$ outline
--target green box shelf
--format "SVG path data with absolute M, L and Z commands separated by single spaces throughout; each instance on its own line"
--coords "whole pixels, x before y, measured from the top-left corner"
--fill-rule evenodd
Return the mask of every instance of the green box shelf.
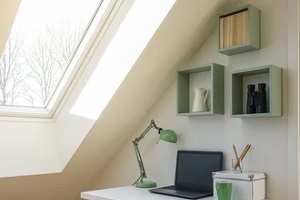
M 177 116 L 192 116 L 207 115 L 220 114 L 224 114 L 224 66 L 216 63 L 212 63 L 210 64 L 197 66 L 187 69 L 178 70 L 177 89 Z M 207 88 L 209 89 L 208 96 L 209 102 L 208 111 L 202 112 L 191 112 L 191 81 L 199 75 L 207 81 L 208 79 Z M 201 84 L 202 78 L 196 81 Z
M 282 116 L 282 69 L 276 66 L 272 65 L 267 65 L 265 66 L 257 67 L 249 69 L 233 71 L 232 74 L 232 91 L 231 98 L 232 96 L 231 105 L 231 117 L 238 117 L 242 118 L 253 117 L 275 117 Z M 267 87 L 267 113 L 258 113 L 248 114 L 246 113 L 247 85 L 250 84 L 254 84 L 256 85 L 262 82 L 266 83 Z
M 246 5 L 241 7 L 219 15 L 219 25 L 218 50 L 219 52 L 227 55 L 231 55 L 260 49 L 261 43 L 261 13 L 259 9 L 251 5 Z

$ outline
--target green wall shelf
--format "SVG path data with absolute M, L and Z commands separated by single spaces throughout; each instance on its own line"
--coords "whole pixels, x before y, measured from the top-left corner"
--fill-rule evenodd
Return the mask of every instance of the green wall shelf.
M 195 67 L 187 69 L 179 70 L 177 74 L 178 75 L 177 84 L 178 82 L 177 89 L 177 116 L 196 116 L 203 115 L 224 114 L 224 66 L 216 63 L 211 63 L 211 64 L 195 66 Z M 208 111 L 202 112 L 191 112 L 191 101 L 193 94 L 193 87 L 198 87 L 203 86 L 208 88 L 209 92 L 208 93 Z
M 244 6 L 219 15 L 219 24 L 218 51 L 223 54 L 230 55 L 251 51 L 260 49 L 261 37 L 260 38 L 261 26 L 261 14 L 260 10 L 255 7 L 251 5 L 246 5 Z
M 263 66 L 244 70 L 232 71 L 232 94 L 231 117 L 238 117 L 242 118 L 253 117 L 278 117 L 282 115 L 282 69 L 276 66 L 272 65 Z M 257 89 L 257 83 L 266 83 L 267 87 L 266 89 L 267 93 L 267 113 L 260 113 L 248 114 L 246 113 L 247 97 L 247 84 L 255 84 Z

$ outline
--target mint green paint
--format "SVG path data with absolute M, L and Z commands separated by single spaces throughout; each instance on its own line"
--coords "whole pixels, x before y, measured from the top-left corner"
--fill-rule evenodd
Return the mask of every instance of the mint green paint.
M 239 117 L 243 118 L 250 117 L 277 117 L 282 116 L 282 69 L 276 66 L 272 65 L 265 66 L 258 67 L 242 70 L 232 71 L 232 88 L 231 111 L 231 117 Z M 267 113 L 247 114 L 243 113 L 243 109 L 245 105 L 243 103 L 243 95 L 247 92 L 245 87 L 243 89 L 243 77 L 248 76 L 258 75 L 259 74 L 267 74 L 269 81 L 266 85 L 269 85 L 268 101 L 267 103 L 269 108 Z
M 220 35 L 220 18 L 223 17 L 235 14 L 236 13 L 246 10 L 248 11 L 248 41 L 246 44 L 238 45 L 226 48 L 220 48 L 220 38 L 218 34 L 218 52 L 221 53 L 228 55 L 232 55 L 236 54 L 255 50 L 259 50 L 261 47 L 261 11 L 257 8 L 251 5 L 246 5 L 230 11 L 219 15 L 219 20 L 218 31 Z
M 177 94 L 177 116 L 192 116 L 207 115 L 220 114 L 224 114 L 224 66 L 216 63 L 210 63 L 212 64 L 201 65 L 186 69 L 180 70 L 178 71 Z M 190 101 L 189 88 L 190 74 L 197 73 L 206 72 L 210 71 L 210 76 L 211 83 L 209 95 L 210 95 L 211 107 L 207 112 L 190 112 Z

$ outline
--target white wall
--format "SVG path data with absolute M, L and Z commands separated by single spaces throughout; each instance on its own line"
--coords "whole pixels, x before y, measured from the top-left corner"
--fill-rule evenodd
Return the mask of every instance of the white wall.
M 31 174 L 32 175 L 47 173 L 55 173 L 61 170 L 58 160 L 58 155 L 56 141 L 54 134 L 52 134 L 53 124 L 49 123 L 16 122 L 11 122 L 8 121 L 4 122 L 0 122 L 0 155 L 1 159 L 0 172 L 0 177 L 10 177 L 27 175 Z
M 154 130 L 146 136 L 139 146 L 144 160 L 149 180 L 153 179 L 160 183 L 172 183 L 174 178 L 176 150 L 181 149 L 206 150 L 222 150 L 225 155 L 225 169 L 230 169 L 231 160 L 233 156 L 232 145 L 236 145 L 240 152 L 246 144 L 251 144 L 252 146 L 244 161 L 245 170 L 266 172 L 267 178 L 267 197 L 273 200 L 298 200 L 298 162 L 297 101 L 298 50 L 297 46 L 298 42 L 297 30 L 298 24 L 297 20 L 298 4 L 297 0 L 284 1 L 280 0 L 267 0 L 263 1 L 255 0 L 239 1 L 238 6 L 250 3 L 262 10 L 262 50 L 230 56 L 217 53 L 217 30 L 215 30 L 185 67 L 193 65 L 214 62 L 225 65 L 225 114 L 213 116 L 185 117 L 176 117 L 176 81 L 156 104 L 132 136 L 131 140 L 142 132 L 145 127 L 149 125 L 151 118 L 155 119 L 158 126 L 175 130 L 179 135 L 179 142 L 175 145 L 161 142 L 156 146 L 157 135 Z M 231 70 L 242 69 L 269 64 L 276 65 L 283 68 L 283 116 L 272 118 L 256 118 L 250 119 L 230 118 Z M 139 174 L 131 143 L 129 140 L 120 153 L 108 166 L 95 183 L 94 188 L 113 187 L 133 183 Z M 174 73 L 181 67 L 174 66 Z

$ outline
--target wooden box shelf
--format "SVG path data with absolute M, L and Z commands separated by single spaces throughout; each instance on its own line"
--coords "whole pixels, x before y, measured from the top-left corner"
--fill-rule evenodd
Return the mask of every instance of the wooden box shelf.
M 232 86 L 231 117 L 261 117 L 282 116 L 282 69 L 276 66 L 272 65 L 268 65 L 244 70 L 232 71 Z M 246 113 L 247 97 L 247 84 L 255 84 L 257 88 L 257 84 L 262 82 L 267 84 L 267 113 L 258 113 L 248 114 Z
M 226 13 L 219 15 L 219 46 L 218 50 L 219 52 L 227 55 L 231 55 L 249 51 L 257 50 L 260 49 L 260 29 L 261 24 L 260 19 L 260 10 L 255 7 L 251 5 L 247 5 Z
M 194 116 L 205 115 L 220 114 L 224 114 L 224 66 L 219 64 L 211 63 L 212 64 L 202 65 L 187 69 L 179 70 L 177 74 L 178 75 L 177 96 L 177 116 Z M 191 112 L 191 102 L 193 94 L 192 89 L 200 86 L 204 86 L 208 88 L 208 111 L 202 112 Z

